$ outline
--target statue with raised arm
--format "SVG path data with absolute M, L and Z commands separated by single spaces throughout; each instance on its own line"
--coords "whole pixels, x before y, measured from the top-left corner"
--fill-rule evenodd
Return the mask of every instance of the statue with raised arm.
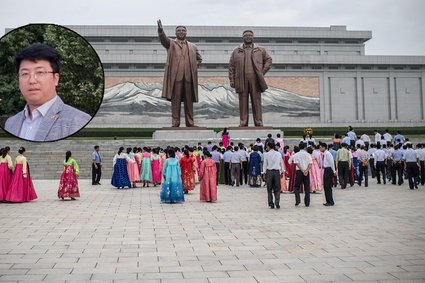
M 167 57 L 164 74 L 162 96 L 171 102 L 172 122 L 172 127 L 180 127 L 180 117 L 181 103 L 184 102 L 185 122 L 187 127 L 194 127 L 193 110 L 193 103 L 198 101 L 198 73 L 197 75 L 198 65 L 203 61 L 198 51 L 196 45 L 186 40 L 187 30 L 185 26 L 177 26 L 175 30 L 176 39 L 168 38 L 164 32 L 161 20 L 158 20 L 158 35 L 161 43 L 167 50 Z
M 229 74 L 230 86 L 235 89 L 236 92 L 239 96 L 240 120 L 240 127 L 248 127 L 249 109 L 249 96 L 251 99 L 253 117 L 254 123 L 256 127 L 263 127 L 262 114 L 261 95 L 268 87 L 264 78 L 272 63 L 272 58 L 263 47 L 259 46 L 253 42 L 253 33 L 250 29 L 243 32 L 243 43 L 234 50 L 229 61 Z

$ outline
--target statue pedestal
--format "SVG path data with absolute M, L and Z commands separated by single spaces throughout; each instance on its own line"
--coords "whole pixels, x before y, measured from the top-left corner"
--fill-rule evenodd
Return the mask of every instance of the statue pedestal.
M 153 133 L 153 140 L 189 140 L 193 141 L 204 140 L 211 140 L 216 138 L 216 134 L 213 130 L 209 130 L 204 127 L 165 127 L 159 130 L 158 130 Z
M 247 140 L 252 141 L 253 144 L 257 138 L 260 138 L 264 143 L 264 141 L 267 137 L 268 134 L 272 134 L 272 136 L 274 139 L 279 132 L 282 138 L 284 137 L 283 131 L 269 127 L 229 127 L 228 131 L 230 135 L 230 140 Z M 221 132 L 219 132 L 216 136 L 221 138 Z

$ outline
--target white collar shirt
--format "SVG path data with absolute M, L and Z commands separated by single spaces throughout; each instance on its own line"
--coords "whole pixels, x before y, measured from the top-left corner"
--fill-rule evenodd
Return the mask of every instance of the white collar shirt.
M 40 127 L 42 121 L 45 116 L 51 107 L 56 101 L 58 96 L 56 94 L 55 97 L 50 100 L 39 107 L 33 110 L 30 118 L 29 109 L 28 105 L 25 106 L 24 111 L 25 118 L 22 125 L 19 137 L 29 140 L 35 140 L 35 137 Z

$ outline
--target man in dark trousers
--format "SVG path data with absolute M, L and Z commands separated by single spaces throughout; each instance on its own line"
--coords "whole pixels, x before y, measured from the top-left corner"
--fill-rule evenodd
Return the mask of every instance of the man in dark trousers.
M 320 150 L 323 154 L 323 163 L 324 173 L 323 180 L 325 196 L 326 202 L 322 205 L 329 206 L 333 206 L 334 204 L 333 196 L 332 191 L 332 182 L 335 175 L 336 177 L 336 173 L 334 160 L 332 155 L 327 149 L 327 144 L 324 143 L 320 143 Z
M 261 93 L 265 91 L 268 87 L 264 78 L 272 63 L 272 59 L 263 47 L 256 45 L 253 41 L 253 31 L 249 30 L 245 30 L 243 33 L 243 43 L 233 51 L 229 63 L 229 74 L 230 86 L 235 89 L 239 96 L 240 122 L 240 127 L 247 127 L 249 119 L 249 95 L 251 98 L 253 117 L 255 126 L 259 127 L 263 127 L 261 101 Z
M 167 50 L 167 58 L 163 82 L 162 97 L 171 101 L 172 123 L 172 127 L 180 127 L 180 117 L 181 103 L 184 102 L 185 122 L 187 127 L 195 127 L 193 117 L 193 103 L 198 101 L 198 77 L 197 73 L 198 65 L 203 61 L 197 49 L 196 45 L 186 40 L 187 30 L 185 26 L 176 26 L 176 39 L 168 38 L 165 34 L 162 25 L 161 20 L 158 20 L 158 35 L 161 43 Z
M 92 185 L 100 185 L 101 171 L 102 163 L 101 165 L 101 160 L 100 149 L 99 145 L 95 145 L 97 146 L 94 146 L 94 150 L 92 154 Z
M 275 143 L 272 141 L 267 144 L 268 152 L 264 153 L 263 174 L 266 173 L 266 178 L 268 197 L 268 204 L 272 209 L 276 206 L 277 210 L 280 208 L 280 199 L 281 187 L 280 178 L 284 171 L 282 164 L 282 157 L 280 153 L 275 150 Z M 274 196 L 274 203 L 273 200 L 273 194 Z
M 310 154 L 305 151 L 306 146 L 304 143 L 300 143 L 299 146 L 300 151 L 291 156 L 288 163 L 292 163 L 296 164 L 296 169 L 294 189 L 295 199 L 295 206 L 298 206 L 300 203 L 300 186 L 303 182 L 304 190 L 304 203 L 307 208 L 310 204 L 310 177 L 309 172 L 312 165 L 312 158 Z

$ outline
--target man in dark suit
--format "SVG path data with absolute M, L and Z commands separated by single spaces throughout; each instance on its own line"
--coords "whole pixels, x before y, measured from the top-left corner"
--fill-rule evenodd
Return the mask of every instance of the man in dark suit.
M 164 75 L 162 97 L 171 101 L 172 123 L 172 127 L 180 127 L 180 117 L 181 103 L 184 102 L 185 122 L 187 127 L 191 127 L 195 126 L 193 116 L 193 103 L 198 101 L 198 77 L 197 73 L 198 65 L 203 61 L 197 49 L 196 45 L 186 40 L 187 30 L 185 26 L 176 26 L 176 39 L 168 38 L 165 34 L 162 25 L 161 20 L 158 20 L 158 33 L 161 43 L 167 50 L 167 58 Z

